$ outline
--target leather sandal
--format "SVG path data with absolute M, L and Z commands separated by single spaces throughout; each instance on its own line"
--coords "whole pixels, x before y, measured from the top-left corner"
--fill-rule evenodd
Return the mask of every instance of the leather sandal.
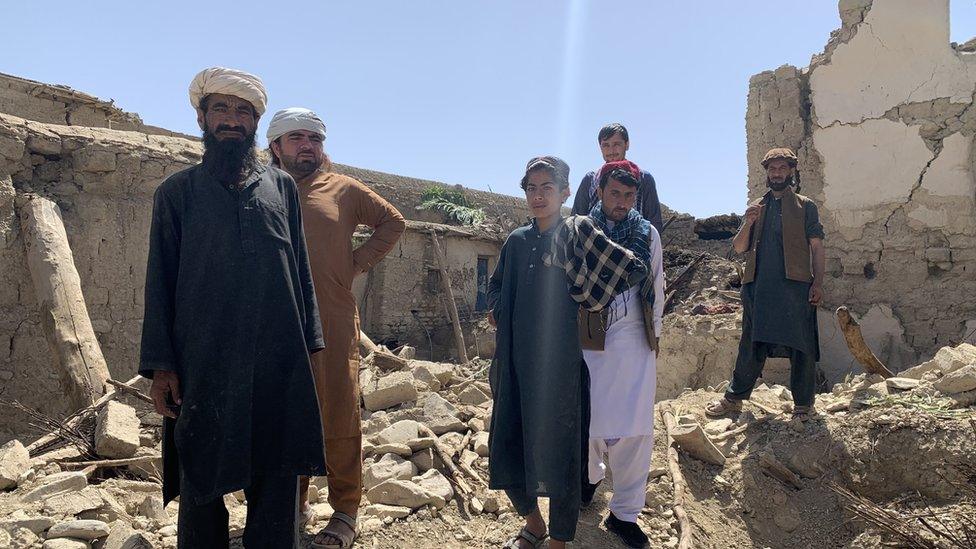
M 352 546 L 358 534 L 357 520 L 347 514 L 336 511 L 333 514 L 329 522 L 322 531 L 319 532 L 311 542 L 311 547 L 318 549 L 345 549 Z M 324 542 L 316 541 L 323 535 L 331 537 L 334 540 L 338 540 L 338 544 L 334 541 Z M 337 523 L 342 523 L 349 527 L 349 530 L 341 528 Z
M 537 536 L 533 534 L 525 527 L 523 527 L 518 534 L 505 543 L 502 547 L 502 549 L 520 549 L 519 540 L 524 540 L 529 543 L 532 548 L 539 548 L 549 536 L 548 533 Z
M 742 401 L 738 400 L 731 400 L 724 397 L 720 399 L 712 401 L 706 404 L 704 409 L 706 416 L 713 417 L 720 417 L 735 413 L 741 412 L 742 408 Z

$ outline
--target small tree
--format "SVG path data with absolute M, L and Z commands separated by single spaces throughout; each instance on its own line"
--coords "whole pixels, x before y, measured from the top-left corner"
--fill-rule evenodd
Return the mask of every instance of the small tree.
M 422 191 L 420 209 L 441 211 L 450 219 L 461 225 L 476 225 L 482 223 L 486 218 L 486 214 L 483 209 L 473 207 L 467 199 L 462 190 L 435 186 L 431 186 Z

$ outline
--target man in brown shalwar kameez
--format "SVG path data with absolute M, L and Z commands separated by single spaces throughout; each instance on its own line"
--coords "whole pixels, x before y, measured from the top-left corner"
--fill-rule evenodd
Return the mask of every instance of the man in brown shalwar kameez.
M 267 135 L 273 163 L 288 172 L 297 182 L 313 279 L 326 345 L 325 349 L 312 357 L 312 365 L 322 418 L 328 480 L 328 500 L 335 512 L 325 529 L 313 540 L 313 547 L 349 547 L 356 536 L 356 519 L 362 495 L 362 435 L 360 423 L 359 350 L 359 317 L 351 286 L 355 277 L 368 271 L 392 249 L 405 228 L 404 218 L 392 205 L 357 180 L 331 171 L 331 164 L 324 151 L 325 125 L 311 110 L 291 107 L 274 114 Z M 374 228 L 373 236 L 354 250 L 352 237 L 359 224 Z M 301 510 L 307 517 L 310 513 L 307 501 L 308 478 L 304 477 L 300 488 Z

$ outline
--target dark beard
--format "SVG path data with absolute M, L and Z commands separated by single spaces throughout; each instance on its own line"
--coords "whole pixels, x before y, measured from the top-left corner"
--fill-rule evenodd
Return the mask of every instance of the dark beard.
M 257 153 L 255 145 L 256 131 L 249 134 L 242 140 L 228 138 L 220 141 L 208 128 L 204 128 L 203 139 L 204 149 L 203 164 L 214 177 L 222 184 L 239 184 L 258 164 Z
M 282 155 L 280 159 L 282 166 L 296 181 L 302 179 L 319 170 L 321 163 L 317 163 L 313 160 L 297 160 L 295 157 L 289 158 Z
M 783 183 L 775 183 L 767 178 L 767 187 L 774 191 L 779 192 L 783 191 L 794 183 L 794 179 L 793 176 L 789 176 Z

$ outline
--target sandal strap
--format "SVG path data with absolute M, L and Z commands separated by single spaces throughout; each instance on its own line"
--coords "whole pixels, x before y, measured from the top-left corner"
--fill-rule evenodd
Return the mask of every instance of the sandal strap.
M 344 523 L 348 526 L 355 532 L 357 531 L 357 522 L 356 518 L 350 516 L 342 512 L 334 511 L 331 518 L 336 519 Z
M 520 531 L 516 537 L 516 539 L 521 538 L 529 542 L 533 547 L 537 547 L 544 541 L 549 537 L 548 532 L 543 534 L 540 536 L 536 536 L 525 527 L 523 527 Z

